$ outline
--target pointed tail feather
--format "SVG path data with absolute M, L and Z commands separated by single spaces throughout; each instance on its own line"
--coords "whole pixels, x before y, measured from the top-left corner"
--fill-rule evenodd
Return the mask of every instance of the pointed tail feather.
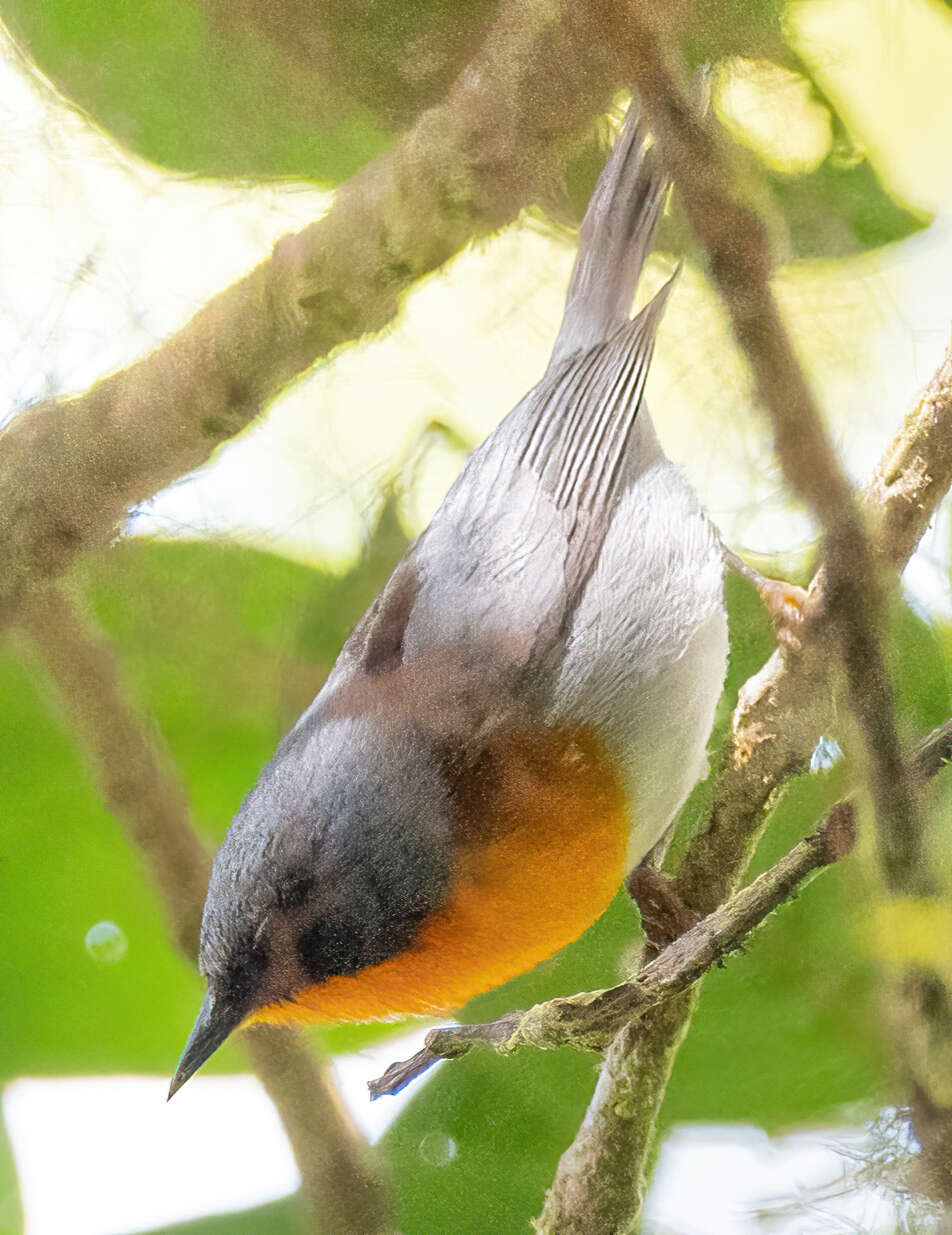
M 596 185 L 582 223 L 578 252 L 569 287 L 564 314 L 549 366 L 550 374 L 571 354 L 592 347 L 608 338 L 620 324 L 628 319 L 637 283 L 651 245 L 669 183 L 660 165 L 656 149 L 648 145 L 647 132 L 640 119 L 636 104 L 632 102 L 623 128 Z

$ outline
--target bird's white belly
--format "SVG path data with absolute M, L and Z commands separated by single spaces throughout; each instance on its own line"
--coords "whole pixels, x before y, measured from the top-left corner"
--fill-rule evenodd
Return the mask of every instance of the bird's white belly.
M 576 611 L 552 707 L 552 720 L 590 725 L 604 743 L 619 772 L 628 801 L 631 824 L 629 859 L 633 866 L 657 842 L 706 768 L 706 747 L 725 676 L 727 660 L 727 625 L 722 596 L 722 556 L 717 540 L 690 487 L 673 465 L 664 459 L 640 476 L 618 506 L 595 568 Z
M 631 821 L 628 855 L 629 867 L 633 867 L 662 836 L 697 782 L 708 773 L 706 749 L 725 675 L 727 644 L 726 618 L 722 612 L 711 616 L 696 632 L 684 654 L 649 682 L 633 684 L 629 714 L 617 724 L 619 739 L 616 748 Z

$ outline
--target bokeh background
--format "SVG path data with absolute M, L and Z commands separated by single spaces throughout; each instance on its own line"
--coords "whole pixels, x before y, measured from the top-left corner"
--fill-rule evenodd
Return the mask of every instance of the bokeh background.
M 440 95 L 492 16 L 493 5 L 436 3 L 335 6 L 179 0 L 1 0 L 0 14 L 0 415 L 84 387 L 158 343 L 212 294 L 267 255 L 276 238 L 322 214 L 340 182 L 389 145 L 399 126 Z M 75 570 L 72 585 L 115 645 L 132 698 L 169 745 L 204 840 L 213 847 L 280 736 L 316 691 L 348 632 L 476 444 L 543 371 L 575 249 L 571 230 L 533 212 L 418 285 L 384 335 L 341 350 L 288 390 L 252 428 L 132 515 L 120 543 Z M 149 880 L 100 800 L 29 642 L 11 633 L 0 646 L 0 1078 L 0 1231 L 28 1235 L 120 1235 L 145 1230 L 212 1235 L 275 1235 L 297 1229 L 296 1175 L 277 1119 L 229 1046 L 166 1109 L 163 1090 L 201 998 L 199 979 L 172 948 Z M 706 65 L 713 113 L 740 145 L 744 188 L 767 219 L 778 258 L 777 293 L 839 448 L 857 481 L 867 474 L 940 359 L 952 321 L 952 8 L 935 0 L 716 4 L 688 53 Z M 913 1230 L 929 1221 L 892 1185 L 907 1143 L 875 1010 L 877 944 L 869 912 L 869 872 L 859 859 L 825 874 L 708 983 L 664 1106 L 665 1138 L 646 1217 L 655 1234 Z M 439 1070 L 397 1102 L 368 1109 L 361 1082 L 413 1048 L 420 1024 L 317 1030 L 357 1118 L 381 1142 L 406 1235 L 523 1231 L 582 1115 L 595 1077 L 595 1058 L 570 1052 L 499 1059 L 476 1054 Z M 795 576 L 808 562 L 815 529 L 784 493 L 742 364 L 675 203 L 640 295 L 648 295 L 680 256 L 687 262 L 664 324 L 648 392 L 659 432 L 731 542 Z M 904 734 L 912 738 L 950 715 L 949 520 L 941 514 L 906 574 L 894 648 Z M 637 945 L 637 915 L 621 896 L 597 926 L 555 959 L 462 1010 L 480 1021 L 547 996 L 616 982 Z M 788 794 L 757 859 L 761 868 L 796 841 L 844 787 L 846 772 L 831 746 Z M 722 733 L 736 689 L 770 654 L 771 629 L 746 585 L 731 583 L 732 670 L 718 723 Z M 568 179 L 571 200 L 585 202 L 610 126 L 608 120 Z

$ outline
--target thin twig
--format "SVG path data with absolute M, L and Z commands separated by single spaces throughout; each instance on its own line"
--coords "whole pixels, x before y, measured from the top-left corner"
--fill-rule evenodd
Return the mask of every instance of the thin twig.
M 382 1076 L 367 1083 L 372 1098 L 395 1094 L 439 1061 L 459 1058 L 480 1044 L 504 1055 L 525 1046 L 546 1049 L 568 1046 L 603 1051 L 623 1025 L 636 1021 L 648 1011 L 694 984 L 706 971 L 733 950 L 816 871 L 849 853 L 855 840 L 855 815 L 852 801 L 845 800 L 833 807 L 823 825 L 761 876 L 674 940 L 631 981 L 610 989 L 550 1000 L 525 1011 L 512 1011 L 494 1021 L 430 1030 L 423 1048 L 410 1059 L 392 1064 Z M 951 719 L 925 737 L 911 753 L 910 764 L 918 776 L 928 780 L 952 760 L 952 723 Z
M 395 1093 L 440 1059 L 460 1057 L 479 1044 L 505 1055 L 526 1046 L 546 1050 L 569 1046 L 598 1051 L 606 1049 L 622 1027 L 639 1019 L 645 1012 L 691 987 L 708 969 L 738 947 L 776 908 L 790 898 L 812 873 L 848 854 L 855 840 L 854 807 L 845 801 L 835 806 L 822 826 L 731 899 L 672 942 L 630 981 L 609 989 L 549 1000 L 522 1012 L 511 1012 L 497 1021 L 430 1030 L 423 1049 L 409 1060 L 389 1066 L 383 1076 L 368 1083 L 372 1098 Z
M 829 659 L 825 654 L 825 572 L 820 570 L 810 587 L 813 603 L 803 628 L 800 652 L 781 649 L 740 690 L 731 733 L 717 776 L 712 801 L 676 875 L 677 892 L 684 903 L 701 912 L 708 912 L 738 885 L 780 788 L 790 775 L 804 768 L 819 735 L 835 720 Z M 865 509 L 873 512 L 873 553 L 893 578 L 900 575 L 952 483 L 952 345 L 939 368 L 890 443 L 860 499 Z
M 952 719 L 933 730 L 916 746 L 909 760 L 917 775 L 923 779 L 930 779 L 952 760 Z
M 314 1231 L 336 1235 L 394 1235 L 393 1221 L 388 1219 L 390 1204 L 375 1155 L 355 1125 L 330 1076 L 326 1059 L 306 1044 L 297 1031 L 287 1027 L 255 1025 L 242 1032 L 241 1044 L 280 1116 L 301 1174 L 303 1199 L 315 1219 Z
M 758 215 L 730 192 L 732 163 L 712 128 L 697 115 L 677 56 L 656 19 L 635 16 L 626 29 L 626 50 L 645 105 L 694 232 L 709 254 L 712 275 L 729 313 L 734 332 L 750 366 L 760 400 L 773 428 L 775 452 L 790 488 L 806 502 L 822 527 L 825 582 L 823 601 L 840 650 L 850 700 L 866 744 L 884 876 L 891 891 L 925 895 L 933 889 L 920 853 L 922 831 L 915 792 L 904 764 L 894 721 L 894 696 L 880 648 L 884 598 L 878 567 L 849 481 L 834 452 L 818 408 L 783 323 L 770 285 L 771 257 L 767 231 Z
M 209 859 L 190 822 L 186 797 L 156 732 L 149 733 L 126 696 L 111 647 L 93 633 L 58 587 L 51 586 L 33 594 L 20 611 L 20 623 L 39 649 L 51 679 L 66 706 L 74 734 L 94 771 L 103 800 L 145 861 L 159 893 L 173 938 L 190 961 L 196 960 L 201 911 L 207 886 Z M 302 1040 L 289 1030 L 261 1026 L 240 1039 L 282 1117 L 302 1178 L 302 1188 L 318 1230 L 346 1235 L 358 1230 L 369 1233 L 390 1231 L 388 1198 L 367 1147 L 340 1103 L 325 1073 Z
M 876 548 L 888 567 L 901 569 L 915 550 L 925 525 L 923 515 L 928 520 L 949 488 L 952 477 L 952 443 L 948 431 L 952 385 L 952 349 L 951 345 L 937 370 L 921 394 L 916 406 L 879 462 L 873 477 L 863 494 L 863 504 Z
M 21 611 L 21 627 L 32 637 L 42 655 L 46 671 L 68 711 L 73 733 L 95 774 L 99 793 L 108 811 L 120 822 L 129 841 L 142 857 L 160 892 L 168 928 L 177 948 L 193 963 L 197 954 L 202 909 L 210 871 L 210 859 L 190 823 L 187 797 L 156 734 L 139 718 L 121 682 L 114 654 L 107 643 L 93 635 L 65 595 L 56 588 L 35 593 Z

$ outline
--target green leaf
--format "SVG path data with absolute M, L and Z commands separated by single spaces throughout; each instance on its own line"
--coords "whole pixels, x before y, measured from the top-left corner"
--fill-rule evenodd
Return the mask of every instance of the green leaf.
M 932 216 L 896 202 L 886 191 L 872 166 L 864 159 L 854 163 L 843 163 L 830 156 L 811 174 L 793 177 L 765 170 L 765 179 L 789 231 L 790 256 L 798 258 L 841 256 L 899 241 L 931 224 Z
M 22 641 L 0 651 L 0 817 L 9 822 L 0 837 L 0 983 L 16 1016 L 7 1022 L 0 1051 L 0 1076 L 123 1071 L 168 1071 L 173 1065 L 202 996 L 198 975 L 172 950 L 158 901 L 141 864 L 100 802 L 41 669 Z M 215 845 L 283 732 L 318 689 L 347 631 L 382 584 L 406 542 L 389 507 L 362 563 L 341 577 L 227 543 L 128 541 L 85 565 L 87 595 L 102 626 L 113 640 L 131 696 L 163 732 L 190 796 L 197 825 L 209 846 Z M 111 963 L 84 944 L 88 929 L 100 922 L 116 923 L 126 942 L 125 954 Z M 374 1026 L 329 1032 L 325 1039 L 329 1049 L 347 1049 L 395 1028 Z M 227 1045 L 210 1064 L 220 1071 L 241 1067 L 241 1055 Z
M 137 154 L 174 170 L 206 176 L 265 179 L 290 177 L 334 184 L 346 178 L 387 146 L 389 140 L 371 111 L 350 96 L 335 98 L 332 105 L 322 97 L 322 83 L 299 62 L 281 52 L 240 19 L 213 23 L 200 5 L 189 0 L 4 0 L 3 17 L 42 71 L 98 124 Z
M 0 758 L 6 771 L 0 790 L 0 812 L 8 822 L 0 846 L 0 981 L 16 1014 L 7 1022 L 0 1051 L 0 1077 L 30 1074 L 166 1069 L 198 993 L 197 978 L 172 953 L 154 896 L 133 855 L 98 800 L 40 676 L 8 655 L 0 656 L 0 699 L 4 700 L 0 732 Z M 104 919 L 119 925 L 128 947 L 121 962 L 98 965 L 83 944 L 88 929 Z
M 301 1235 L 306 1228 L 306 1216 L 299 1197 L 295 1195 L 278 1202 L 251 1209 L 206 1217 L 183 1223 L 151 1229 L 147 1235 Z
M 783 14 L 788 4 L 785 0 L 710 0 L 707 4 L 697 6 L 690 15 L 683 47 L 688 63 L 696 67 L 706 66 L 730 56 L 773 59 L 788 65 L 792 57 L 783 35 Z
M 254 0 L 3 0 L 3 17 L 42 71 L 98 124 L 133 151 L 165 167 L 196 175 L 246 179 L 296 178 L 337 185 L 390 145 L 392 132 L 444 97 L 459 71 L 478 49 L 497 6 L 494 0 L 365 0 L 344 6 L 307 0 L 274 0 L 264 6 Z M 925 225 L 929 219 L 892 200 L 867 162 L 847 166 L 833 157 L 807 177 L 789 178 L 759 168 L 751 200 L 776 212 L 785 237 L 781 259 L 840 255 L 898 240 Z M 810 72 L 783 40 L 783 0 L 765 0 L 739 5 L 733 0 L 717 0 L 694 13 L 684 36 L 688 62 L 708 65 L 735 56 L 770 60 L 808 76 Z M 593 141 L 577 159 L 568 176 L 571 197 L 580 212 L 605 157 Z M 692 235 L 676 214 L 666 225 L 661 243 L 682 255 L 696 255 Z M 827 98 L 842 145 L 848 142 L 845 125 Z
M 744 149 L 735 155 L 738 194 L 762 217 L 768 229 L 775 261 L 785 263 L 808 259 L 842 257 L 901 240 L 931 225 L 932 216 L 895 201 L 886 191 L 872 166 L 864 159 L 848 163 L 840 162 L 832 155 L 826 158 L 814 172 L 791 176 L 766 168 L 753 153 Z M 706 268 L 708 257 L 695 238 L 676 192 L 659 230 L 658 247 Z
M 280 69 L 283 58 L 300 66 L 310 79 L 323 85 L 328 104 L 345 96 L 357 100 L 388 127 L 405 125 L 425 107 L 441 101 L 460 70 L 479 48 L 498 0 L 356 0 L 344 6 L 329 0 L 273 0 L 265 6 L 254 0 L 202 0 L 211 24 L 227 27 L 241 25 L 255 41 L 269 44 Z
M 274 0 L 265 6 L 252 0 L 3 0 L 3 18 L 42 71 L 95 121 L 135 153 L 166 167 L 197 175 L 247 179 L 295 178 L 336 185 L 388 147 L 393 129 L 442 97 L 466 59 L 476 50 L 493 7 L 492 0 L 378 0 L 341 6 L 301 0 Z
M 19 1235 L 23 1228 L 23 1216 L 15 1164 L 9 1140 L 2 1120 L 0 1120 L 0 1235 Z
M 907 745 L 914 743 L 928 731 L 947 720 L 952 712 L 952 626 L 945 621 L 927 622 L 906 604 L 896 604 L 892 616 L 892 649 L 889 666 L 896 687 L 900 733 Z

